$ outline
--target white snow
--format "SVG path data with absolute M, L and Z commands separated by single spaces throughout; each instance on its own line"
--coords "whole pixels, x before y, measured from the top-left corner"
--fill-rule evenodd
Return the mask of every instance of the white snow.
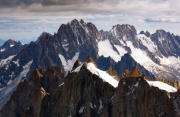
M 142 44 L 147 47 L 149 51 L 154 52 L 158 51 L 157 50 L 157 47 L 152 40 L 148 37 L 147 38 L 144 34 L 140 34 L 136 36 L 139 38 L 137 39 L 141 40 Z
M 2 67 L 10 63 L 10 62 L 13 58 L 15 55 L 11 55 L 13 56 L 9 56 L 8 58 L 4 59 L 3 58 L 0 62 L 0 67 Z
M 10 81 L 6 84 L 8 85 L 13 82 L 11 81 L 13 80 L 8 80 Z
M 113 50 L 113 48 L 108 39 L 101 41 L 98 43 L 98 47 L 99 51 L 98 50 L 98 55 L 101 56 L 101 55 L 105 57 L 109 57 L 109 56 L 116 62 L 120 61 L 121 60 L 121 56 L 116 52 Z M 120 49 L 122 48 L 117 48 Z
M 120 57 L 125 56 L 123 55 L 127 53 L 127 52 L 124 48 L 118 45 L 114 45 L 120 54 L 119 56 L 122 56 Z M 119 61 L 120 61 L 120 60 L 119 59 Z
M 64 81 L 63 83 L 59 85 L 60 88 L 63 84 L 64 86 Z
M 138 87 L 139 83 L 138 81 L 137 83 L 133 86 Z
M 11 61 L 17 65 L 18 68 L 19 66 L 19 59 L 16 61 Z
M 103 107 L 102 104 L 102 100 L 100 98 L 99 104 L 100 103 L 99 109 L 100 111 Z
M 90 72 L 99 76 L 103 81 L 107 82 L 111 85 L 116 88 L 117 87 L 119 82 L 118 81 L 114 79 L 114 77 L 109 75 L 106 71 L 103 71 L 95 67 L 96 66 L 92 63 L 87 63 L 87 68 Z M 78 67 L 72 72 L 79 72 L 83 64 L 83 63 Z
M 91 102 L 89 102 L 90 104 L 90 106 L 93 110 L 94 108 Z
M 0 52 L 3 52 L 7 49 L 4 48 L 2 49 L 0 49 Z
M 1 107 L 2 106 L 7 102 L 10 97 L 12 93 L 15 89 L 18 84 L 22 79 L 22 78 L 26 76 L 28 72 L 33 61 L 33 60 L 29 62 L 24 66 L 23 65 L 23 70 L 14 80 L 1 90 L 0 91 L 0 109 Z
M 62 46 L 67 52 L 69 49 L 69 44 L 67 40 L 68 39 L 64 39 L 64 41 L 62 42 Z
M 112 77 L 114 76 L 111 76 L 107 73 L 105 72 L 107 71 L 103 71 L 95 67 L 96 66 L 92 63 L 88 63 L 87 65 L 87 69 L 94 74 L 98 75 L 101 79 L 102 78 L 103 81 L 107 82 L 114 87 L 117 87 L 119 82 Z
M 10 47 L 13 47 L 15 45 L 11 44 L 10 43 Z
M 128 47 L 130 47 L 132 52 L 131 55 L 135 60 L 137 62 L 151 72 L 155 75 L 160 73 L 160 71 L 166 71 L 166 69 L 152 61 L 149 57 L 145 51 L 143 51 L 140 49 L 134 47 L 131 41 L 126 41 Z
M 84 107 L 82 106 L 79 111 L 79 113 L 82 113 L 84 111 Z
M 158 87 L 159 89 L 164 90 L 168 92 L 177 92 L 177 89 L 169 85 L 159 81 L 148 81 L 146 80 L 150 86 Z
M 74 70 L 72 71 L 75 72 L 79 72 L 81 68 L 84 63 L 81 64 L 81 65 Z
M 177 69 L 178 70 L 180 70 L 180 57 L 177 57 L 177 58 L 173 56 L 168 57 L 164 57 L 163 55 L 163 58 L 159 57 L 158 56 L 159 60 L 160 58 L 161 64 L 168 65 L 171 67 L 173 67 Z
M 61 61 L 65 71 L 67 72 L 72 69 L 74 62 L 78 59 L 79 55 L 79 52 L 77 52 L 72 59 L 73 60 L 66 60 L 63 55 L 59 54 L 59 57 Z
M 32 60 L 29 62 L 24 66 L 23 65 L 23 70 L 20 75 L 22 76 L 20 77 L 25 77 L 27 74 L 29 70 L 31 65 L 33 62 L 33 60 Z

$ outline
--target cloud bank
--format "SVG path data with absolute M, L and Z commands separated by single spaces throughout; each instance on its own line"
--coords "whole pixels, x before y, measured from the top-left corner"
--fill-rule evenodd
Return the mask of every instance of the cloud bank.
M 51 33 L 56 32 L 59 27 L 62 23 L 66 23 L 74 18 L 79 19 L 83 19 L 86 21 L 94 23 L 98 29 L 110 30 L 113 25 L 120 24 L 124 24 L 122 23 L 134 25 L 138 31 L 143 30 L 148 30 L 154 32 L 158 29 L 163 29 L 180 35 L 179 29 L 180 27 L 180 10 L 179 3 L 180 5 L 180 0 L 0 0 L 0 38 L 10 38 L 7 32 L 14 32 L 12 37 L 18 38 L 19 39 L 25 37 L 23 34 L 26 34 L 26 36 L 32 36 L 32 31 L 36 38 L 42 31 L 46 31 Z M 20 36 L 17 34 L 22 34 Z

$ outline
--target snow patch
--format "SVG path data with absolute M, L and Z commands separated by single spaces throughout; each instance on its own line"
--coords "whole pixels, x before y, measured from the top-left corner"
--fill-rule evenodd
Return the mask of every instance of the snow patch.
M 10 47 L 13 47 L 15 45 L 11 44 L 10 43 Z
M 177 57 L 177 58 L 173 56 L 168 57 L 164 57 L 163 55 L 163 58 L 159 57 L 158 56 L 159 60 L 160 58 L 161 64 L 168 65 L 171 67 L 173 67 L 177 69 L 178 70 L 180 70 L 180 57 Z
M 141 40 L 142 44 L 147 47 L 149 51 L 154 52 L 156 52 L 158 50 L 157 47 L 152 40 L 148 37 L 147 38 L 144 34 L 140 34 L 136 36 L 139 38 L 137 39 Z
M 11 81 L 13 80 L 8 80 L 10 81 L 6 84 L 8 85 L 13 82 Z
M 81 64 L 81 65 L 74 70 L 72 71 L 75 72 L 79 72 L 81 68 L 84 63 Z
M 116 88 L 117 87 L 119 82 L 118 81 L 114 79 L 114 77 L 109 75 L 106 71 L 103 71 L 95 67 L 96 66 L 92 63 L 88 63 L 87 65 L 87 69 L 92 73 L 97 75 L 104 81 L 108 83 L 114 87 Z M 83 63 L 78 67 L 72 72 L 79 72 L 83 64 Z
M 11 55 L 13 56 L 9 56 L 8 58 L 4 59 L 3 58 L 0 62 L 0 67 L 2 67 L 6 65 L 8 65 L 15 55 Z
M 129 46 L 132 52 L 131 55 L 135 60 L 135 61 L 151 72 L 155 75 L 160 74 L 160 71 L 166 71 L 166 69 L 152 61 L 148 56 L 146 52 L 141 50 L 142 49 L 135 48 L 132 43 L 131 41 L 127 41 L 127 43 L 126 41 L 128 48 Z
M 99 109 L 100 111 L 103 107 L 102 104 L 102 100 L 100 98 L 99 104 L 100 103 Z
M 72 69 L 74 62 L 78 59 L 79 55 L 79 52 L 77 52 L 72 59 L 73 60 L 66 60 L 63 55 L 59 54 L 59 57 L 62 63 L 64 70 L 67 72 Z
M 59 85 L 60 88 L 63 84 L 64 86 L 64 81 L 63 83 Z
M 105 57 L 109 57 L 109 56 L 116 62 L 120 61 L 121 60 L 121 56 L 116 52 L 113 50 L 113 48 L 108 39 L 101 41 L 98 43 L 98 47 L 99 51 L 98 50 L 98 55 L 101 56 L 101 55 Z M 118 49 L 120 49 L 119 47 Z
M 159 81 L 148 81 L 146 80 L 150 86 L 158 87 L 159 89 L 164 90 L 168 92 L 177 92 L 177 89 L 169 85 Z
M 84 111 L 84 107 L 82 106 L 79 111 L 79 113 L 82 113 Z
M 0 49 L 0 52 L 3 52 L 7 49 L 4 48 L 2 49 Z
M 120 54 L 119 56 L 121 57 L 125 55 L 124 54 L 128 53 L 127 52 L 124 48 L 118 45 L 114 45 Z
M 17 65 L 17 67 L 21 66 L 19 64 L 19 59 L 16 61 L 11 61 Z
M 93 110 L 94 108 L 91 102 L 89 102 L 90 104 L 90 106 Z
M 103 71 L 95 67 L 93 63 L 88 63 L 87 65 L 87 69 L 92 73 L 97 75 L 104 81 L 108 83 L 114 87 L 117 87 L 119 82 L 112 77 L 114 76 L 110 76 L 107 72 L 106 74 L 106 71 Z
M 12 93 L 15 89 L 16 87 L 22 79 L 22 78 L 26 76 L 29 71 L 31 65 L 33 61 L 33 60 L 29 62 L 24 66 L 23 65 L 23 70 L 14 80 L 1 90 L 0 91 L 0 110 L 2 106 L 7 102 L 10 97 Z

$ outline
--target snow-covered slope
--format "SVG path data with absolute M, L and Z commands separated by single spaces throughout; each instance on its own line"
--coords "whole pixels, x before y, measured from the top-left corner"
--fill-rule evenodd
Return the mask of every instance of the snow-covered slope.
M 106 74 L 106 71 L 103 71 L 95 67 L 93 63 L 88 63 L 87 65 L 87 69 L 94 74 L 98 75 L 101 79 L 102 78 L 103 81 L 107 82 L 113 86 L 113 87 L 117 87 L 119 82 L 112 77 L 114 76 L 110 76 L 107 72 Z
M 73 60 L 66 60 L 63 55 L 59 54 L 59 57 L 62 63 L 62 68 L 63 66 L 64 70 L 66 73 L 70 70 L 71 70 L 72 67 L 74 63 L 78 58 L 79 57 L 79 53 L 77 52 L 72 59 Z
M 99 69 L 96 67 L 95 66 L 93 63 L 87 63 L 87 68 L 91 73 L 95 74 L 105 82 L 109 83 L 111 85 L 116 88 L 118 85 L 119 81 L 115 80 L 114 76 L 109 75 L 106 71 L 103 71 Z M 73 71 L 75 72 L 79 72 L 83 64 L 82 64 Z
M 127 25 L 118 26 L 120 25 L 113 27 L 113 29 L 107 33 L 105 37 L 104 35 L 101 30 L 100 34 L 101 40 L 98 44 L 98 52 L 99 56 L 110 57 L 115 61 L 117 62 L 121 60 L 121 58 L 125 53 L 129 53 L 137 62 L 148 70 L 152 73 L 157 77 L 165 79 L 171 80 L 179 78 L 180 81 L 180 55 L 178 55 L 178 51 L 175 57 L 170 54 L 169 54 L 167 58 L 163 52 L 165 51 L 160 51 L 159 48 L 164 47 L 162 48 L 167 48 L 162 44 L 165 43 L 167 39 L 169 42 L 169 43 L 173 43 L 174 42 L 170 40 L 169 41 L 168 38 L 170 37 L 162 38 L 165 40 L 161 41 L 160 39 L 156 44 L 153 40 L 161 38 L 153 35 L 153 36 L 148 37 L 144 35 L 146 34 L 138 34 L 134 33 L 133 29 L 131 26 Z M 175 41 L 174 43 L 176 44 L 178 45 L 178 40 L 174 37 L 172 40 L 174 39 Z M 118 27 L 122 27 L 120 28 L 118 30 Z M 161 43 L 161 46 L 158 44 Z M 171 46 L 173 45 L 168 45 Z
M 33 60 L 29 62 L 24 66 L 23 67 L 23 68 L 22 72 L 15 78 L 16 79 L 12 81 L 11 79 L 11 83 L 10 81 L 7 86 L 1 89 L 0 90 L 0 110 L 1 108 L 2 107 L 4 103 L 8 101 L 12 93 L 16 88 L 16 87 L 19 83 L 20 81 L 21 83 L 22 78 L 26 76 L 30 68 L 33 61 Z
M 164 90 L 168 92 L 176 92 L 177 90 L 177 89 L 169 85 L 159 81 L 147 81 L 150 86 L 158 87 L 159 89 Z

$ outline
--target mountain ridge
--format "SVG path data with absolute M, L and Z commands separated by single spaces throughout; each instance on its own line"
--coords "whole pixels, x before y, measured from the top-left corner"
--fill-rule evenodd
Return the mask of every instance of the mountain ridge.
M 95 25 L 91 23 L 87 23 L 82 20 L 81 21 L 73 20 L 66 24 L 62 24 L 54 35 L 44 32 L 40 35 L 36 42 L 32 42 L 23 49 L 16 55 L 10 58 L 6 58 L 3 60 L 9 61 L 0 68 L 0 72 L 4 77 L 0 83 L 6 82 L 0 87 L 2 88 L 4 87 L 8 89 L 9 84 L 7 83 L 14 84 L 12 89 L 11 87 L 11 93 L 15 88 L 19 81 L 15 83 L 15 79 L 22 79 L 29 77 L 32 71 L 36 69 L 45 69 L 45 68 L 58 65 L 58 66 L 62 66 L 63 71 L 67 74 L 69 70 L 70 71 L 75 61 L 78 59 L 81 61 L 86 61 L 86 56 L 91 55 L 94 60 L 97 64 L 97 66 L 103 70 L 107 70 L 111 67 L 117 71 L 119 76 L 121 76 L 125 69 L 131 69 L 136 65 L 139 69 L 153 80 L 155 80 L 155 77 L 162 78 L 166 80 L 174 79 L 179 80 L 180 75 L 179 71 L 180 69 L 179 65 L 180 61 L 179 56 L 179 51 L 180 37 L 168 34 L 164 31 L 164 41 L 163 41 L 159 32 L 161 33 L 161 31 L 157 32 L 159 34 L 150 34 L 153 38 L 142 35 L 138 35 L 135 27 L 127 24 L 125 25 L 116 25 L 109 31 L 98 31 Z M 2 97 L 7 90 L 3 89 L 0 92 Z M 163 47 L 165 45 L 169 48 L 167 52 Z M 160 47 L 156 45 L 161 42 Z M 107 62 L 104 65 L 102 61 Z M 27 73 L 25 75 L 21 76 L 23 73 Z M 176 49 L 171 46 L 175 45 Z M 26 70 L 25 66 L 29 66 Z M 123 58 L 124 54 L 127 57 Z M 124 63 L 120 61 L 123 59 Z M 171 44 L 167 43 L 171 41 Z M 13 74 L 14 70 L 16 72 Z M 4 98 L 8 99 L 6 96 Z M 157 50 L 160 48 L 160 51 Z M 0 101 L 7 102 L 2 100 Z M 176 53 L 176 57 L 174 56 Z M 6 93 L 9 94 L 10 97 L 10 93 Z
M 159 117 L 164 116 L 179 116 L 180 112 L 180 107 L 178 106 L 180 101 L 180 89 L 175 92 L 168 92 L 152 86 L 144 79 L 146 76 L 140 73 L 137 68 L 135 68 L 122 78 L 119 82 L 118 87 L 115 88 L 99 77 L 99 75 L 92 73 L 92 71 L 88 69 L 88 66 L 82 66 L 78 72 L 69 72 L 67 76 L 63 76 L 62 68 L 54 66 L 45 70 L 36 70 L 31 74 L 30 78 L 26 79 L 19 84 L 16 91 L 14 92 L 9 101 L 5 104 L 0 112 L 0 116 L 14 117 L 18 116 L 25 117 L 39 117 L 60 116 L 64 117 L 69 116 L 101 116 L 110 117 L 123 116 L 134 117 L 155 116 Z

